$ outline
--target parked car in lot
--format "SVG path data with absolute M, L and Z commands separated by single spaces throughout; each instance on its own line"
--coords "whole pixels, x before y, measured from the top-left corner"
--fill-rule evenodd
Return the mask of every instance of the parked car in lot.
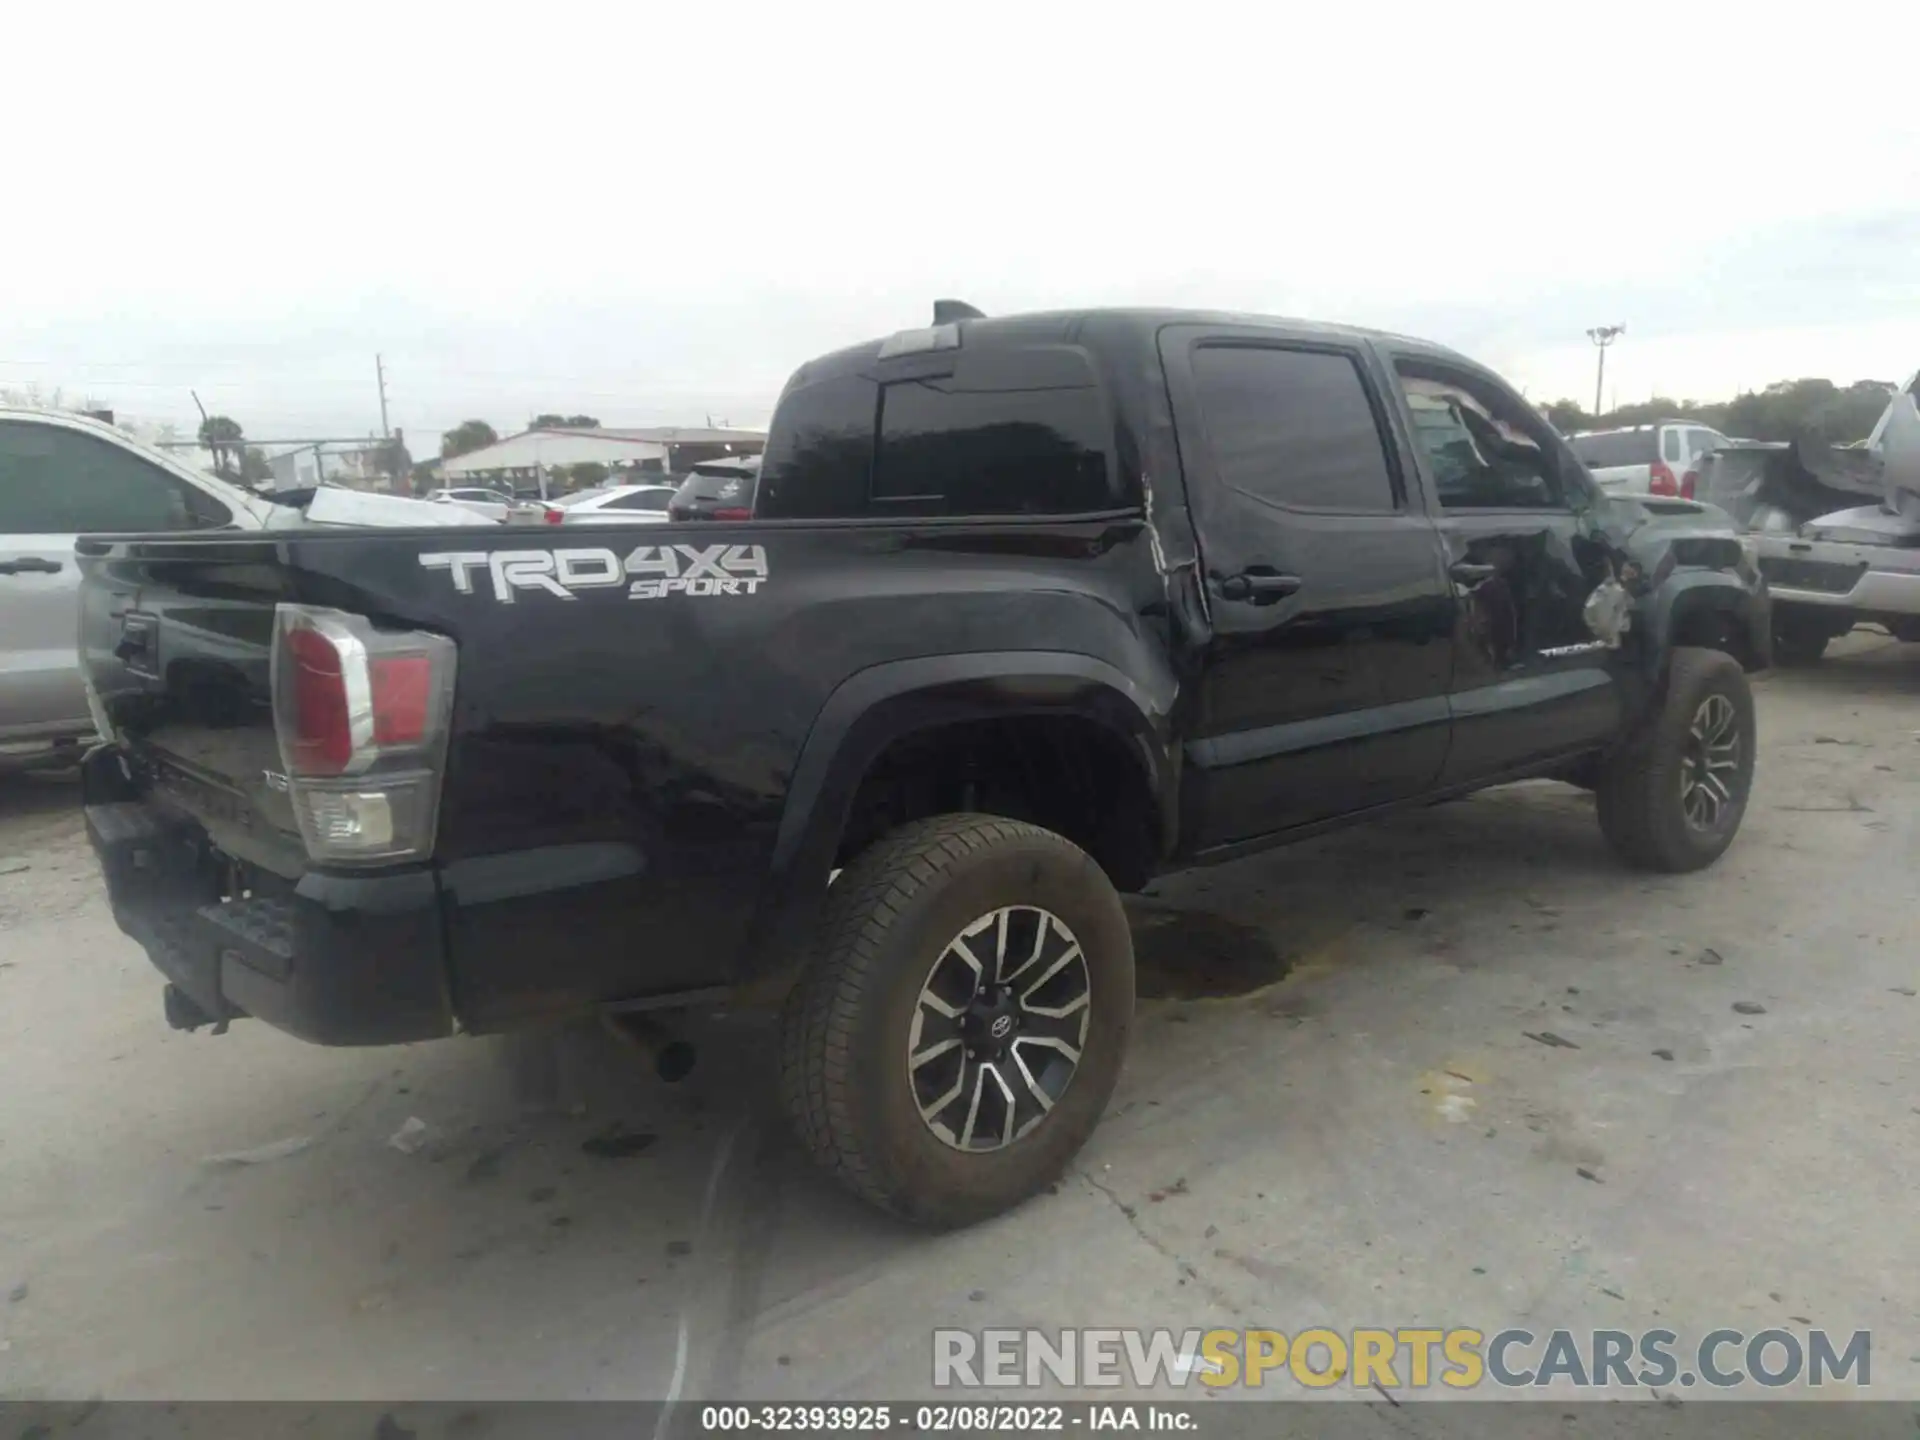
M 1732 443 L 1722 434 L 1696 422 L 1674 421 L 1616 429 L 1579 433 L 1567 438 L 1570 446 L 1603 490 L 1613 493 L 1629 493 L 1693 499 L 1698 483 L 1699 464 L 1704 456 Z
M 113 739 L 82 767 L 87 826 L 119 921 L 163 973 L 169 1021 L 186 1029 L 252 1016 L 324 1044 L 395 1043 L 593 1015 L 656 1042 L 696 1005 L 777 1006 L 780 1087 L 800 1139 L 836 1179 L 877 1206 L 928 1224 L 963 1224 L 1013 1205 L 1062 1173 L 1108 1104 L 1133 1026 L 1133 949 L 1120 897 L 1155 877 L 1521 777 L 1558 777 L 1594 790 L 1600 831 L 1629 864 L 1676 873 L 1712 864 L 1740 828 L 1754 769 L 1754 712 L 1745 672 L 1767 664 L 1767 596 L 1741 541 L 1717 512 L 1688 500 L 1605 495 L 1532 406 L 1490 372 L 1443 348 L 1366 330 L 1193 312 L 1124 311 L 965 319 L 858 345 L 800 367 L 778 402 L 750 519 L 584 532 L 304 533 L 267 546 L 244 536 L 84 541 L 83 653 Z
M 1735 446 L 1703 460 L 1701 494 L 1750 531 L 1757 562 L 1773 596 L 1774 654 L 1781 665 L 1811 665 L 1820 659 L 1831 641 L 1863 623 L 1878 624 L 1903 641 L 1920 643 L 1920 373 L 1893 394 L 1868 438 L 1854 445 L 1833 446 L 1815 439 Z
M 675 497 L 677 487 L 670 485 L 646 484 L 626 484 L 605 486 L 560 497 L 552 503 L 563 512 L 563 524 L 599 524 L 655 521 L 666 522 L 669 502 Z
M 411 524 L 485 523 L 472 516 L 462 520 L 406 499 L 329 488 L 300 492 L 284 504 L 195 469 L 103 422 L 67 412 L 0 406 L 0 767 L 71 763 L 96 735 L 75 653 L 80 573 L 73 554 L 76 536 L 97 533 L 244 531 L 323 523 L 392 524 L 398 515 Z
M 507 492 L 481 487 L 438 488 L 422 498 L 434 503 L 459 505 L 477 512 L 492 520 L 505 521 L 516 502 L 514 496 Z
M 752 518 L 761 464 L 761 456 L 711 460 L 696 465 L 674 495 L 668 507 L 668 517 L 675 521 L 696 521 L 709 520 L 738 521 Z

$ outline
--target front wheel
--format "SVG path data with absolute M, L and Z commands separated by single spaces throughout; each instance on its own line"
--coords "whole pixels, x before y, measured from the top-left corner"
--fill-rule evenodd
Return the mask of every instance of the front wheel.
M 941 1227 L 971 1223 L 1013 1207 L 1061 1174 L 1096 1125 L 1121 1071 L 1135 998 L 1131 934 L 1118 896 L 1098 865 L 1065 838 L 1022 822 L 965 813 L 916 822 L 892 833 L 852 862 L 833 884 L 812 953 L 781 1017 L 782 1098 L 803 1144 L 838 1181 L 871 1203 L 912 1221 Z
M 1756 730 L 1752 695 L 1739 661 L 1721 651 L 1680 647 L 1674 651 L 1659 705 L 1627 744 L 1603 764 L 1596 794 L 1598 816 L 1604 835 L 1623 859 L 1640 868 L 1670 872 L 1695 871 L 1714 862 L 1730 845 L 1744 816 L 1754 771 Z

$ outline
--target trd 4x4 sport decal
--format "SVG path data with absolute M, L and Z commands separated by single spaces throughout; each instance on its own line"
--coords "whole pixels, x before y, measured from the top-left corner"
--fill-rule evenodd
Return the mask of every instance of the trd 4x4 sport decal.
M 639 545 L 622 560 L 610 549 L 599 547 L 427 553 L 417 557 L 423 568 L 447 570 L 458 593 L 473 594 L 476 571 L 490 582 L 494 600 L 513 604 L 516 590 L 544 592 L 565 600 L 577 599 L 577 592 L 625 585 L 630 599 L 651 600 L 676 595 L 700 597 L 755 594 L 770 574 L 763 546 L 724 544 L 709 545 Z

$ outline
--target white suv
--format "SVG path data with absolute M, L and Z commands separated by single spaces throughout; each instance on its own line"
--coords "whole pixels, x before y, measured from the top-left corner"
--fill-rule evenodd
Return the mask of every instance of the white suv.
M 1731 443 L 1726 436 L 1697 422 L 1671 421 L 1618 429 L 1578 433 L 1568 438 L 1570 445 L 1603 490 L 1613 493 L 1635 493 L 1694 498 L 1700 458 Z

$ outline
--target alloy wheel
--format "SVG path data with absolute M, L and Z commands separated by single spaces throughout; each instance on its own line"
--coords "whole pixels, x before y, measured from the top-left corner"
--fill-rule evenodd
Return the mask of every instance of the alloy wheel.
M 995 1151 L 1011 1145 L 1040 1124 L 1065 1092 L 1079 1066 L 1091 1016 L 1092 992 L 1086 959 L 1072 930 L 1052 912 L 1033 906 L 1007 906 L 983 914 L 960 931 L 937 956 L 916 999 L 905 1058 L 908 1082 L 923 1123 L 946 1145 L 967 1152 Z
M 1696 710 L 1689 729 L 1682 759 L 1680 785 L 1683 808 L 1688 824 L 1696 830 L 1714 831 L 1739 798 L 1742 737 L 1734 704 L 1725 694 L 1713 693 L 1704 698 Z

